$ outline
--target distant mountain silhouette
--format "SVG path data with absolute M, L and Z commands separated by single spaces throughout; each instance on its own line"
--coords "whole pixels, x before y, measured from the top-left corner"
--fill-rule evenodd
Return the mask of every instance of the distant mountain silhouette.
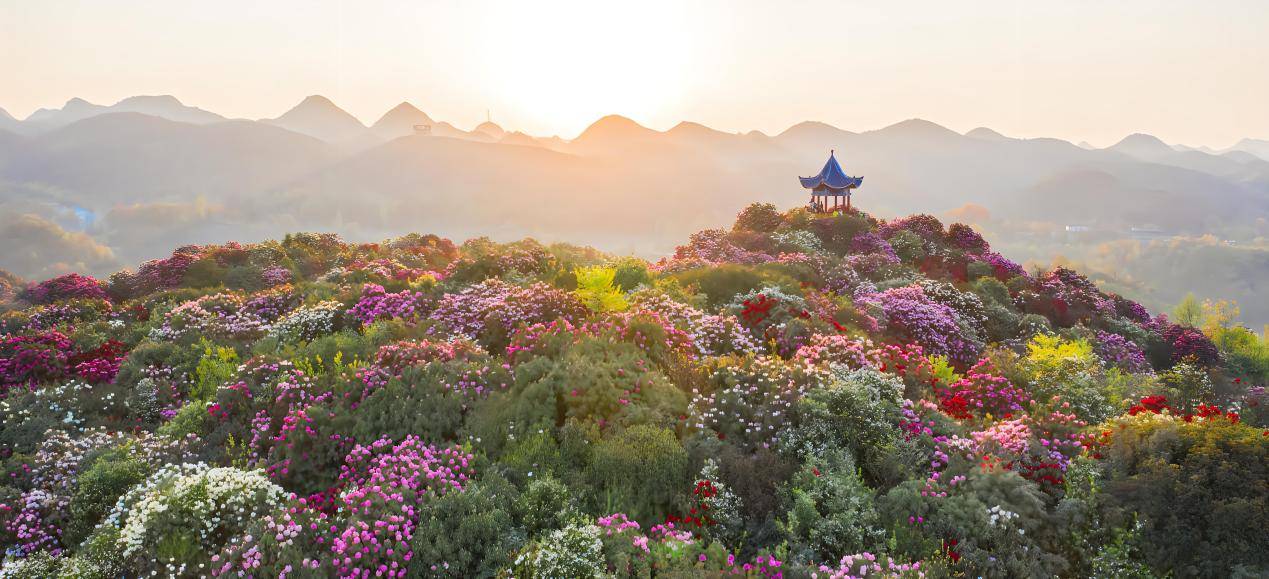
M 327 98 L 319 95 L 313 95 L 306 98 L 297 105 L 277 118 L 264 120 L 262 122 L 329 142 L 338 144 L 359 143 L 366 140 L 372 133 L 356 118 L 337 106 Z
M 854 136 L 856 134 L 822 122 L 814 121 L 804 121 L 790 127 L 775 137 L 778 141 L 794 144 L 813 145 L 819 147 L 828 144 L 842 141 Z
M 1269 162 L 1250 162 L 1207 153 L 1196 150 L 1178 150 L 1152 135 L 1137 133 L 1127 137 L 1106 150 L 1122 153 L 1141 160 L 1191 169 L 1211 174 L 1234 177 L 1251 175 L 1260 177 L 1269 178 Z
M 333 161 L 336 155 L 329 144 L 276 127 L 248 121 L 232 121 L 203 125 L 176 122 L 138 113 L 111 113 L 85 119 L 37 137 L 30 138 L 0 171 L 0 180 L 35 183 L 58 188 L 62 194 L 80 206 L 104 210 L 117 203 L 135 203 L 159 199 L 182 200 L 200 195 L 221 196 L 267 189 L 313 171 Z
M 877 130 L 867 132 L 871 134 L 891 138 L 928 138 L 951 139 L 963 137 L 960 134 L 936 123 L 922 119 L 908 119 Z
M 1250 138 L 1244 138 L 1228 150 L 1243 151 L 1255 155 L 1264 161 L 1269 161 L 1269 140 L 1256 139 Z
M 537 139 L 522 132 L 517 131 L 505 133 L 498 142 L 502 144 L 529 146 L 541 146 Z
M 496 141 L 502 138 L 506 132 L 502 127 L 490 121 L 486 121 L 481 123 L 474 128 L 472 132 L 484 133 Z
M 978 127 L 965 133 L 965 136 L 978 139 L 997 141 L 1009 140 L 1009 138 L 998 132 L 986 127 Z
M 433 119 L 410 103 L 403 102 L 387 112 L 376 122 L 371 126 L 371 130 L 380 137 L 384 139 L 392 139 L 415 134 L 415 125 L 434 125 Z
M 22 134 L 0 128 L 0 213 L 36 211 L 53 220 L 81 207 L 98 215 L 93 235 L 123 259 L 155 258 L 146 251 L 201 239 L 279 235 L 290 230 L 335 228 L 372 238 L 424 229 L 460 238 L 483 234 L 583 241 L 651 254 L 667 252 L 690 231 L 729 222 L 742 205 L 756 199 L 787 207 L 804 204 L 806 195 L 793 177 L 815 174 L 832 148 L 848 174 L 867 177 L 854 204 L 880 216 L 951 211 L 969 204 L 982 206 L 999 220 L 1058 228 L 1073 222 L 1116 232 L 1151 223 L 1177 233 L 1205 234 L 1212 222 L 1252 231 L 1269 211 L 1269 163 L 1252 156 L 1260 142 L 1247 140 L 1220 155 L 1178 150 L 1150 135 L 1134 135 L 1107 149 L 1088 149 L 1057 139 L 1016 139 L 983 127 L 962 135 L 930 121 L 913 119 L 872 131 L 856 132 L 809 120 L 771 136 L 755 131 L 738 134 L 687 121 L 661 132 L 616 114 L 599 119 L 574 139 L 543 138 L 483 125 L 467 132 L 402 102 L 368 128 L 326 98 L 314 96 L 274 120 L 196 123 L 209 117 L 168 97 L 129 98 L 108 108 L 74 100 L 61 109 L 31 115 L 37 123 L 88 115 L 72 123 L 37 132 L 21 121 Z M 153 215 L 211 215 L 209 208 L 226 208 L 196 231 L 191 223 Z M 415 124 L 430 124 L 430 136 L 415 135 Z M 192 199 L 205 199 L 204 210 L 187 208 Z M 146 112 L 102 112 L 119 106 Z
M 0 130 L 7 131 L 17 131 L 19 127 L 19 121 L 13 117 L 6 111 L 0 107 Z
M 126 98 L 110 106 L 97 105 L 79 98 L 72 98 L 60 109 L 39 109 L 25 119 L 18 130 L 28 134 L 44 132 L 95 116 L 120 112 L 133 112 L 180 122 L 203 124 L 225 121 L 225 117 L 199 108 L 187 106 L 171 95 L 159 95 L 157 96 L 135 96 Z
M 1126 137 L 1107 149 L 1130 155 L 1149 158 L 1170 154 L 1178 152 L 1156 137 L 1151 135 L 1140 133 L 1134 133 Z
M 135 96 L 124 99 L 109 108 L 109 112 L 133 112 L 145 114 L 183 123 L 204 124 L 226 121 L 226 117 L 198 108 L 185 105 L 172 95 L 159 95 L 157 96 Z

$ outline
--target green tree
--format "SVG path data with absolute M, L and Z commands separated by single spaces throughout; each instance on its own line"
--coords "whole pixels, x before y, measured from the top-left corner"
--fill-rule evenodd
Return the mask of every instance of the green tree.
M 651 425 L 638 425 L 627 429 L 600 442 L 596 449 L 592 467 L 592 476 L 605 504 L 605 513 L 625 509 L 627 514 L 638 520 L 663 520 L 689 486 L 688 456 L 672 431 Z
M 627 300 L 621 290 L 614 282 L 617 271 L 613 268 L 597 266 L 576 268 L 574 274 L 577 280 L 577 288 L 574 293 L 585 306 L 592 311 L 600 313 L 612 312 L 625 310 L 628 306 Z
M 1193 327 L 1201 327 L 1204 317 L 1202 305 L 1193 293 L 1187 293 L 1185 297 L 1172 309 L 1172 320 L 1176 323 Z

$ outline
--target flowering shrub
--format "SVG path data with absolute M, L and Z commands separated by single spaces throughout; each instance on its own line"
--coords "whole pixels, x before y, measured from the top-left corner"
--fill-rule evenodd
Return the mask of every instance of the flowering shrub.
M 961 320 L 955 310 L 930 298 L 920 286 L 906 286 L 863 297 L 862 301 L 878 305 L 884 312 L 887 320 L 886 333 L 899 341 L 919 344 L 924 350 L 932 354 L 945 355 L 958 363 L 967 364 L 974 361 L 982 346 L 966 336 L 961 327 Z
M 462 492 L 473 471 L 469 465 L 472 457 L 457 448 L 439 448 L 423 445 L 418 438 L 411 436 L 396 444 L 384 439 L 356 447 L 349 453 L 339 478 L 345 487 L 337 499 L 338 512 L 344 522 L 332 538 L 333 565 L 340 576 L 365 576 L 377 573 L 398 577 L 405 577 L 405 566 L 411 557 L 410 541 L 417 526 L 418 504 L 449 492 Z
M 70 273 L 28 286 L 21 294 L 22 298 L 34 304 L 49 304 L 62 301 L 76 299 L 108 299 L 104 284 L 95 278 L 74 273 Z
M 200 463 L 167 466 L 124 495 L 107 518 L 107 523 L 120 529 L 116 545 L 120 557 L 135 569 L 177 575 L 193 574 L 210 564 L 209 552 L 215 552 L 251 523 L 282 505 L 286 495 L 282 489 L 268 480 L 261 472 L 209 466 Z
M 922 577 L 920 562 L 908 563 L 899 563 L 884 556 L 880 558 L 870 552 L 849 555 L 845 555 L 833 566 L 822 564 L 810 575 L 816 579 L 822 577 L 826 579 L 856 579 L 875 578 L 898 579 Z
M 245 300 L 238 294 L 219 293 L 204 296 L 181 304 L 166 313 L 163 325 L 151 329 L 150 338 L 156 341 L 178 340 L 183 337 L 199 334 L 234 340 L 248 340 L 258 338 L 264 334 L 268 326 L 266 319 L 245 306 Z
M 334 301 L 324 301 L 313 305 L 301 307 L 290 312 L 283 316 L 270 326 L 266 335 L 283 343 L 295 343 L 309 341 L 332 333 L 337 329 L 340 318 L 343 314 L 342 304 Z
M 936 387 L 941 406 L 946 413 L 956 418 L 1008 418 L 1022 412 L 1029 399 L 1025 392 L 1017 388 L 1006 378 L 996 373 L 989 360 L 983 358 L 968 371 L 964 378 L 945 387 Z
M 10 390 L 16 388 L 33 388 L 35 385 L 62 377 L 67 373 L 67 354 L 72 346 L 69 338 L 57 331 L 49 331 L 33 335 L 9 335 L 0 337 L 0 396 L 7 396 Z
M 1143 373 L 1151 371 L 1144 352 L 1140 346 L 1118 334 L 1105 332 L 1098 330 L 1096 334 L 1094 349 L 1098 356 L 1106 363 L 1131 373 Z
M 399 319 L 409 322 L 416 322 L 428 314 L 428 300 L 421 292 L 406 290 L 396 293 L 387 293 L 382 286 L 375 284 L 366 284 L 363 288 L 361 298 L 347 313 L 363 325 L 368 325 L 379 319 Z
M 650 289 L 632 294 L 635 307 L 645 311 L 653 312 L 687 334 L 698 353 L 703 356 L 715 356 L 756 350 L 758 346 L 753 337 L 736 316 L 708 314 L 694 307 L 675 301 L 665 294 Z
M 603 544 L 600 538 L 601 531 L 596 525 L 571 525 L 562 529 L 555 530 L 538 542 L 533 544 L 517 556 L 514 566 L 527 576 L 556 577 L 578 577 L 589 576 L 604 565 L 602 553 Z
M 689 424 L 698 429 L 708 429 L 718 437 L 739 445 L 769 447 L 777 443 L 784 430 L 789 413 L 800 398 L 813 387 L 828 379 L 827 370 L 803 364 L 789 363 L 767 357 L 736 359 L 733 364 L 716 370 L 710 378 L 716 389 L 707 392 L 695 391 L 690 405 Z

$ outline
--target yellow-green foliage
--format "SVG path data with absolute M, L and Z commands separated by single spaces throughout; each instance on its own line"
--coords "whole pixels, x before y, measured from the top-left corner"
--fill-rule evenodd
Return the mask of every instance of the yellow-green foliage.
M 623 311 L 628 307 L 628 303 L 624 295 L 614 282 L 617 269 L 598 266 L 575 268 L 574 273 L 577 279 L 577 288 L 574 293 L 586 307 L 593 311 L 602 313 L 606 312 Z
M 948 357 L 939 355 L 941 356 L 930 356 L 929 358 L 932 368 L 932 372 L 941 385 L 950 385 L 960 380 L 962 376 L 956 372 L 952 366 Z
M 1071 340 L 1052 335 L 1038 334 L 1027 344 L 1027 360 L 1035 367 L 1040 369 L 1062 365 L 1077 364 L 1082 365 L 1096 360 L 1091 344 L 1085 340 Z
M 197 380 L 191 393 L 192 397 L 199 400 L 208 400 L 212 398 L 219 387 L 234 376 L 238 365 L 239 356 L 233 348 L 213 346 L 204 342 L 204 354 L 197 364 L 195 373 Z
M 1031 392 L 1035 399 L 1043 401 L 1059 396 L 1070 405 L 1070 409 L 1082 419 L 1094 424 L 1110 416 L 1116 407 L 1100 361 L 1089 342 L 1082 339 L 1070 339 L 1044 334 L 1037 334 L 1027 345 L 1027 354 L 1021 363 L 1032 383 Z

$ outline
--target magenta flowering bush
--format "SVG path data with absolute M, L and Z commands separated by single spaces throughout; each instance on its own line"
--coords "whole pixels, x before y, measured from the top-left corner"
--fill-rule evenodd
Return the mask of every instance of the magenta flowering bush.
M 345 489 L 338 496 L 336 517 L 344 522 L 332 527 L 331 559 L 335 572 L 344 577 L 376 576 L 405 577 L 405 564 L 411 559 L 410 540 L 417 525 L 418 504 L 449 492 L 461 492 L 474 472 L 470 464 L 472 457 L 457 448 L 438 448 L 423 444 L 415 437 L 408 437 L 399 443 L 383 440 L 355 447 L 348 455 L 339 478 Z
M 34 304 L 50 304 L 61 301 L 77 299 L 108 299 L 105 286 L 102 282 L 94 278 L 74 273 L 70 273 L 41 282 L 31 284 L 21 294 L 21 298 Z
M 388 293 L 382 286 L 375 284 L 366 284 L 363 288 L 360 300 L 347 312 L 365 326 L 379 320 L 389 319 L 400 319 L 410 324 L 425 318 L 429 312 L 430 301 L 421 292 L 406 290 L 395 293 Z
M 1020 265 L 1008 259 L 997 253 L 989 251 L 975 257 L 975 259 L 990 266 L 996 278 L 1005 281 L 1014 277 L 1023 276 L 1027 275 L 1025 269 Z
M 879 254 L 884 256 L 893 263 L 898 263 L 898 258 L 893 248 L 886 240 L 876 233 L 870 232 L 865 232 L 855 236 L 851 243 L 850 250 L 852 254 Z
M 61 378 L 67 374 L 66 366 L 72 343 L 68 337 L 54 330 L 31 335 L 8 335 L 0 337 L 0 396 L 7 396 L 10 390 L 16 388 L 30 389 L 41 383 Z
M 971 227 L 962 223 L 955 223 L 947 227 L 946 235 L 949 243 L 954 247 L 973 255 L 980 255 L 989 251 L 990 247 L 987 241 L 975 230 Z

